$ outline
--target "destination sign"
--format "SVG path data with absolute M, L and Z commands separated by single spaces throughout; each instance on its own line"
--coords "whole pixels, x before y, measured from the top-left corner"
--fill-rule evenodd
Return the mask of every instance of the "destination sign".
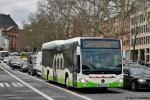
M 85 48 L 120 48 L 120 46 L 119 43 L 120 45 L 119 41 L 115 41 L 101 40 L 84 40 L 82 43 L 82 47 Z

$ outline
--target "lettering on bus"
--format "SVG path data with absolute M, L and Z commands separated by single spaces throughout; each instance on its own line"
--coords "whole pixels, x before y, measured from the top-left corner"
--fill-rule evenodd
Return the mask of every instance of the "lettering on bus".
M 120 48 L 119 43 L 119 41 L 110 41 L 102 40 L 104 41 L 100 40 L 99 41 L 97 40 L 98 41 L 94 40 L 96 41 L 88 40 L 84 40 L 82 43 L 82 47 L 85 48 Z

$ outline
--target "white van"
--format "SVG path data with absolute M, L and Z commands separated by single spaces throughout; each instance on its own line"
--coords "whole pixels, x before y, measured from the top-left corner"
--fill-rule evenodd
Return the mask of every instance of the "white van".
M 42 64 L 41 66 L 42 60 L 42 52 L 38 52 L 36 60 L 36 63 L 34 67 L 33 65 L 33 70 L 34 70 L 37 76 L 41 76 L 42 74 Z

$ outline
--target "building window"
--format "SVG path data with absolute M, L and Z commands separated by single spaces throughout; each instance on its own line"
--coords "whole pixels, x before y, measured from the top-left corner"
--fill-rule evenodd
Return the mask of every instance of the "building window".
M 140 23 L 144 22 L 143 21 L 143 15 L 140 15 Z
M 148 36 L 148 44 L 150 44 L 150 36 Z
M 149 26 L 145 25 L 145 30 L 147 34 L 148 31 L 148 27 Z
M 150 12 L 148 12 L 148 19 L 150 19 Z
M 141 45 L 143 45 L 143 36 L 141 39 Z
M 143 25 L 143 33 L 145 33 L 145 25 Z
M 131 21 L 132 25 L 134 25 L 134 18 L 132 18 Z

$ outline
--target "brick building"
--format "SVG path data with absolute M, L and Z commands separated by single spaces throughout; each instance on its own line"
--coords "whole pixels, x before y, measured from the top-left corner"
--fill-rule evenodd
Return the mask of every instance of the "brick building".
M 116 34 L 112 33 L 111 32 L 109 24 L 107 21 L 107 20 L 101 23 L 101 30 L 103 33 L 104 34 L 99 34 L 99 37 L 106 38 L 119 38 L 122 40 L 123 44 L 123 53 L 124 59 L 125 57 L 128 61 L 130 58 L 130 33 L 131 35 L 130 26 L 130 17 L 129 17 L 125 20 L 124 33 L 122 35 L 118 35 L 119 34 L 120 30 L 120 21 L 118 17 L 119 16 L 114 16 L 112 20 L 113 20 L 113 28 Z M 71 35 L 70 37 L 84 36 L 86 36 L 82 34 L 85 33 L 86 33 L 86 29 L 84 23 L 83 25 L 83 21 L 79 18 L 75 17 L 73 19 L 73 24 L 71 26 Z M 118 37 L 117 36 L 117 35 L 120 36 Z
M 13 51 L 19 50 L 21 45 L 20 46 L 19 35 L 19 30 L 18 26 L 11 17 L 10 15 L 0 14 L 0 23 L 1 37 L 4 37 L 6 42 L 7 43 L 0 43 L 0 44 L 4 44 L 4 46 L 0 46 L 1 51 L 2 50 L 6 50 Z M 5 41 L 0 41 L 3 42 Z
M 122 40 L 123 48 L 123 57 L 127 59 L 128 61 L 130 58 L 130 37 L 131 33 L 130 28 L 130 17 L 126 18 L 124 28 L 124 32 L 122 35 L 120 31 L 121 31 L 120 28 L 121 30 L 120 25 L 120 21 L 118 16 L 116 16 L 112 19 L 113 23 L 113 28 L 115 33 L 111 33 L 110 26 L 108 25 L 109 23 L 108 24 L 107 19 L 102 25 L 102 31 L 105 35 L 105 37 L 103 36 L 100 37 L 113 38 L 120 38 Z

